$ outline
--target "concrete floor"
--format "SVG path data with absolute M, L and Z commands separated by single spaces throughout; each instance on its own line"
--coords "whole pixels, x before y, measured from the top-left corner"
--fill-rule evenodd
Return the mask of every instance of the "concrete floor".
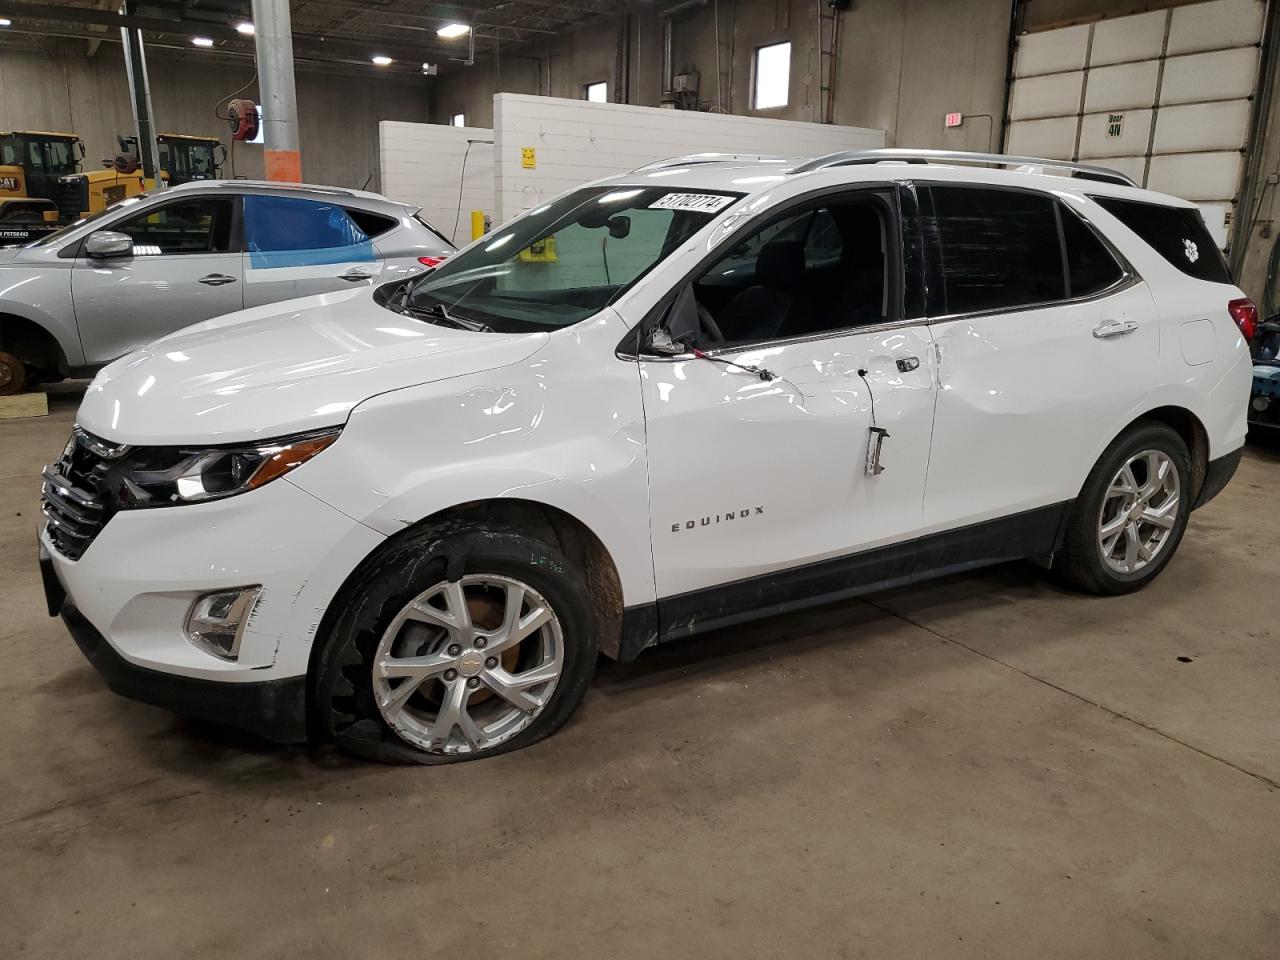
M 33 560 L 38 468 L 64 444 L 78 396 L 61 390 L 48 419 L 0 422 L 1 636 L 7 655 L 0 677 L 0 956 L 29 958 L 448 957 L 1031 957 L 1280 957 L 1280 658 L 1275 625 L 1278 449 L 1252 447 L 1233 485 L 1194 519 L 1177 560 L 1149 590 L 1104 601 L 1062 592 L 1027 565 L 1011 565 L 721 633 L 603 668 L 578 718 L 551 741 L 505 758 L 438 769 L 388 768 L 352 761 L 327 749 L 276 748 L 112 696 L 43 607 Z

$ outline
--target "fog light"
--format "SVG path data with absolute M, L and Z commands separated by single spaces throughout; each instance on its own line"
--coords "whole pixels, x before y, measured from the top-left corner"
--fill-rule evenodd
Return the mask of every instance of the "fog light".
M 251 611 L 261 591 L 260 585 L 203 594 L 195 599 L 186 617 L 185 632 L 189 641 L 205 651 L 225 660 L 235 660 L 238 656 L 241 639 Z
M 1264 412 L 1269 408 L 1271 401 L 1270 397 L 1263 395 L 1257 395 L 1252 398 L 1251 404 L 1254 410 L 1258 412 Z

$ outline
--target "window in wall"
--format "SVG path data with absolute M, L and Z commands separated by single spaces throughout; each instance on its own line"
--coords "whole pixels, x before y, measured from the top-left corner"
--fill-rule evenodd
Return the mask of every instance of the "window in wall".
M 936 225 L 943 302 L 933 309 L 937 315 L 1014 309 L 1063 299 L 1066 294 L 1065 274 L 1054 198 L 1030 192 L 979 188 L 931 187 Z
M 1123 270 L 1101 239 L 1070 209 L 1060 208 L 1067 265 L 1070 297 L 1085 297 L 1101 292 L 1119 282 L 1124 276 Z
M 457 127 L 462 127 L 466 126 L 465 117 L 465 113 L 456 113 L 451 116 L 450 125 Z
M 603 103 L 608 102 L 608 83 L 602 82 L 589 83 L 584 85 L 584 97 L 587 101 Z
M 201 197 L 172 203 L 147 211 L 111 228 L 133 238 L 133 256 L 213 253 L 229 251 L 233 205 L 231 197 Z
M 785 106 L 788 101 L 791 44 L 787 42 L 758 47 L 755 53 L 753 109 L 765 109 Z

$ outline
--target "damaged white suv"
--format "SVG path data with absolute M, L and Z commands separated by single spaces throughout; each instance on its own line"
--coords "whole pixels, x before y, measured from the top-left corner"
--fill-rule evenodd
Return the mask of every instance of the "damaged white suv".
M 49 604 L 111 686 L 122 694 L 287 740 L 330 738 L 368 757 L 429 763 L 486 756 L 530 744 L 563 725 L 581 701 L 600 654 L 625 659 L 656 643 L 867 591 L 1014 558 L 1034 557 L 1089 593 L 1114 594 L 1144 586 L 1173 558 L 1191 512 L 1225 486 L 1242 455 L 1251 367 L 1245 339 L 1257 312 L 1234 285 L 1193 204 L 1141 190 L 1111 170 L 983 155 L 871 150 L 809 160 L 702 156 L 668 161 L 571 191 L 511 221 L 423 277 L 230 314 L 173 334 L 108 366 L 91 385 L 64 453 L 45 473 L 41 555 Z

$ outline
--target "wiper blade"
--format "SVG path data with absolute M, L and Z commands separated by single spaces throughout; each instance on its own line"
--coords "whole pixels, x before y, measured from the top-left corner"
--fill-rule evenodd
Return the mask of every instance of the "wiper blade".
M 401 313 L 439 324 L 443 321 L 443 325 L 474 332 L 481 332 L 490 333 L 494 332 L 493 328 L 481 321 L 452 314 L 443 304 L 438 303 L 427 307 L 422 307 L 407 305 L 400 310 Z

